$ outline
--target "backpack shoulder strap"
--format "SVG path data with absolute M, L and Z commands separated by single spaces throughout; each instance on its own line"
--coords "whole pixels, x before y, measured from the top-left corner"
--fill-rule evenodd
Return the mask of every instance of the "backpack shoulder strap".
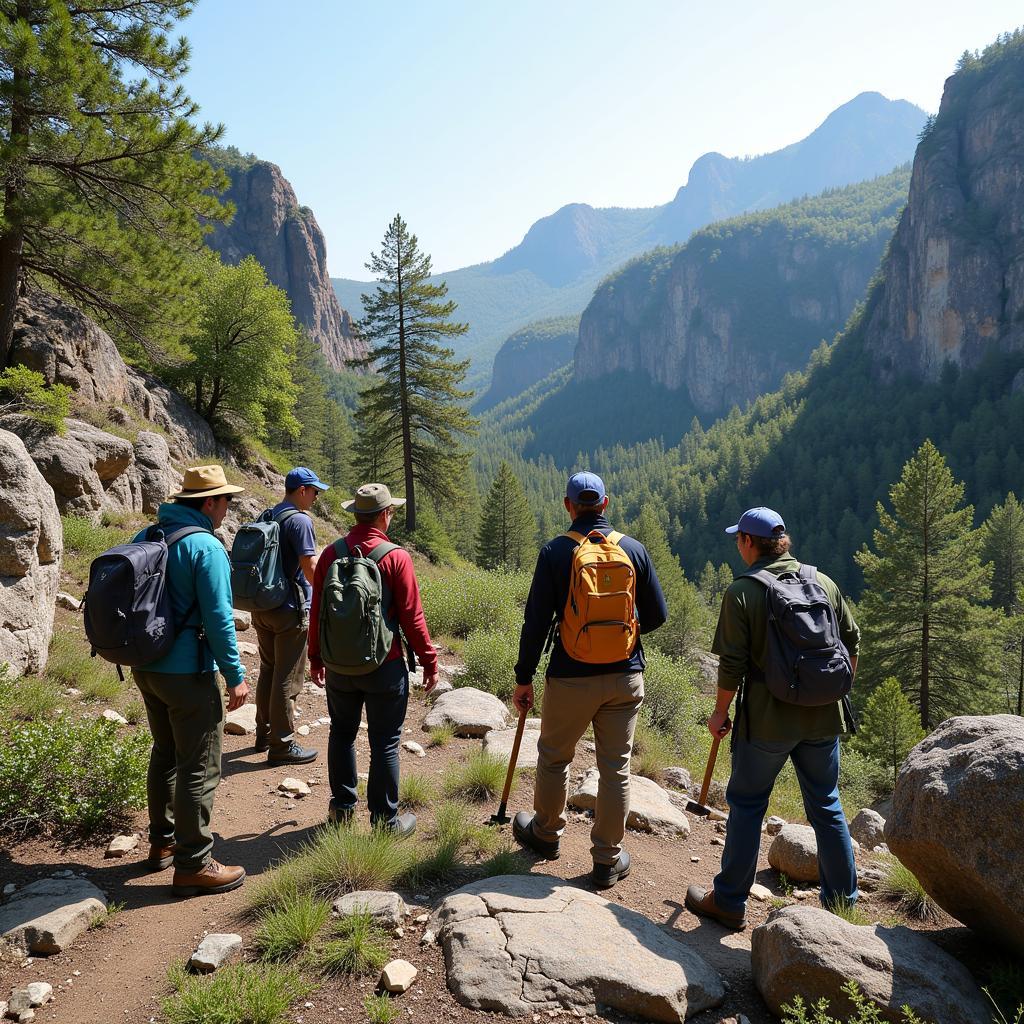
M 294 508 L 288 508 L 282 510 L 275 515 L 271 516 L 271 519 L 281 525 L 282 525 L 295 514 L 300 514 L 301 510 Z
M 808 564 L 800 564 L 798 574 L 801 579 L 807 581 L 814 583 L 818 583 L 818 576 L 816 567 Z
M 755 571 L 742 574 L 736 578 L 748 577 L 757 580 L 770 589 L 774 586 L 778 578 L 775 574 L 771 573 L 765 569 Z
M 166 545 L 170 547 L 178 541 L 190 535 L 200 533 L 212 534 L 212 531 L 200 526 L 183 526 L 171 531 L 163 533 Z
M 577 531 L 570 530 L 565 532 L 563 535 L 573 540 L 578 545 L 583 543 L 586 539 L 585 535 L 582 534 Z
M 335 541 L 333 545 L 337 558 L 345 558 L 350 556 L 351 552 L 344 537 L 342 537 Z
M 378 565 L 385 556 L 391 552 L 400 548 L 400 545 L 389 542 L 382 542 L 375 546 L 366 556 L 368 558 Z
M 624 536 L 621 532 L 612 530 L 606 536 L 606 538 L 609 542 L 618 546 Z

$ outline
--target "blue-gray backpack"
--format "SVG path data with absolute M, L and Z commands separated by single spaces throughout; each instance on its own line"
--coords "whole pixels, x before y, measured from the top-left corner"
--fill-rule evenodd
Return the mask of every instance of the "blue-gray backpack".
M 269 610 L 282 606 L 294 591 L 296 581 L 286 578 L 283 567 L 281 544 L 281 527 L 291 516 L 299 513 L 298 509 L 287 507 L 274 516 L 271 510 L 266 511 L 254 522 L 243 525 L 236 534 L 230 551 L 232 599 L 235 608 L 251 612 Z
M 175 622 L 166 575 L 168 548 L 188 535 L 211 532 L 200 526 L 186 526 L 168 530 L 158 524 L 149 528 L 141 540 L 117 546 L 101 554 L 91 563 L 88 588 L 83 602 L 85 632 L 92 646 L 92 654 L 118 665 L 138 668 L 154 662 L 169 652 L 178 633 L 185 628 L 195 629 L 201 634 L 201 626 L 197 624 L 186 625 L 197 609 L 195 601 L 179 622 Z
M 322 586 L 318 627 L 321 658 L 327 668 L 342 675 L 365 675 L 383 665 L 391 650 L 397 627 L 387 620 L 387 610 L 390 605 L 390 592 L 380 572 L 379 561 L 399 545 L 382 541 L 364 556 L 361 547 L 348 548 L 345 538 L 335 541 L 336 557 L 329 567 Z
M 762 681 L 774 697 L 787 703 L 810 707 L 824 706 L 844 699 L 852 689 L 853 671 L 850 656 L 840 637 L 836 611 L 819 581 L 815 567 L 801 564 L 798 571 L 787 571 L 777 576 L 765 569 L 744 574 L 760 581 L 767 589 L 768 618 L 763 656 L 763 681 L 756 675 L 754 681 Z

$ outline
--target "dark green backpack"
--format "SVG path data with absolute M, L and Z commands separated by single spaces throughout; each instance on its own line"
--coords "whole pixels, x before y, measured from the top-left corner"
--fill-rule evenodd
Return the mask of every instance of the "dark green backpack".
M 390 652 L 397 627 L 387 621 L 387 610 L 390 604 L 390 592 L 380 573 L 379 562 L 399 545 L 387 542 L 379 543 L 365 556 L 357 545 L 350 551 L 343 537 L 335 542 L 336 559 L 329 566 L 321 594 L 319 621 L 320 653 L 326 668 L 343 675 L 364 675 L 372 672 L 382 665 Z

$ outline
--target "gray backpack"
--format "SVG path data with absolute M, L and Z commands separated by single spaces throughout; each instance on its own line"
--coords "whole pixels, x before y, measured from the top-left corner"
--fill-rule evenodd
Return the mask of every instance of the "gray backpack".
M 387 610 L 390 604 L 390 593 L 380 573 L 379 562 L 399 545 L 387 542 L 379 543 L 365 556 L 357 545 L 350 551 L 343 537 L 334 545 L 337 557 L 329 566 L 321 594 L 319 621 L 320 654 L 326 668 L 343 675 L 363 675 L 371 673 L 384 663 L 391 649 L 397 627 L 387 621 Z
M 768 618 L 763 663 L 763 678 L 755 676 L 756 680 L 763 681 L 772 695 L 783 702 L 810 707 L 823 706 L 845 699 L 852 687 L 853 671 L 849 654 L 840 637 L 836 612 L 818 579 L 815 567 L 801 564 L 797 572 L 788 571 L 777 576 L 765 569 L 745 574 L 761 582 L 767 589 Z
M 249 612 L 270 610 L 284 605 L 295 585 L 295 581 L 286 578 L 283 569 L 280 532 L 282 525 L 293 515 L 298 514 L 299 509 L 287 508 L 273 516 L 268 509 L 254 522 L 246 524 L 239 529 L 234 539 L 230 553 L 231 571 L 232 601 L 235 608 Z

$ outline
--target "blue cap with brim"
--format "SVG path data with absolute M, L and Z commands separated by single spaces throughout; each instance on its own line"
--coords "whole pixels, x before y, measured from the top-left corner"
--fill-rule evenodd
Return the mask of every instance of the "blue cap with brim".
M 573 504 L 587 506 L 599 504 L 606 496 L 605 486 L 602 479 L 596 474 L 584 471 L 573 474 L 567 481 L 566 496 Z
M 772 509 L 765 507 L 756 507 L 744 512 L 737 524 L 726 528 L 725 533 L 730 534 L 743 533 L 764 538 L 770 538 L 785 531 L 785 525 L 781 516 Z
M 329 490 L 329 485 L 320 480 L 313 471 L 305 467 L 295 467 L 285 477 L 285 490 L 289 492 L 296 490 L 302 486 L 312 486 L 321 491 Z

